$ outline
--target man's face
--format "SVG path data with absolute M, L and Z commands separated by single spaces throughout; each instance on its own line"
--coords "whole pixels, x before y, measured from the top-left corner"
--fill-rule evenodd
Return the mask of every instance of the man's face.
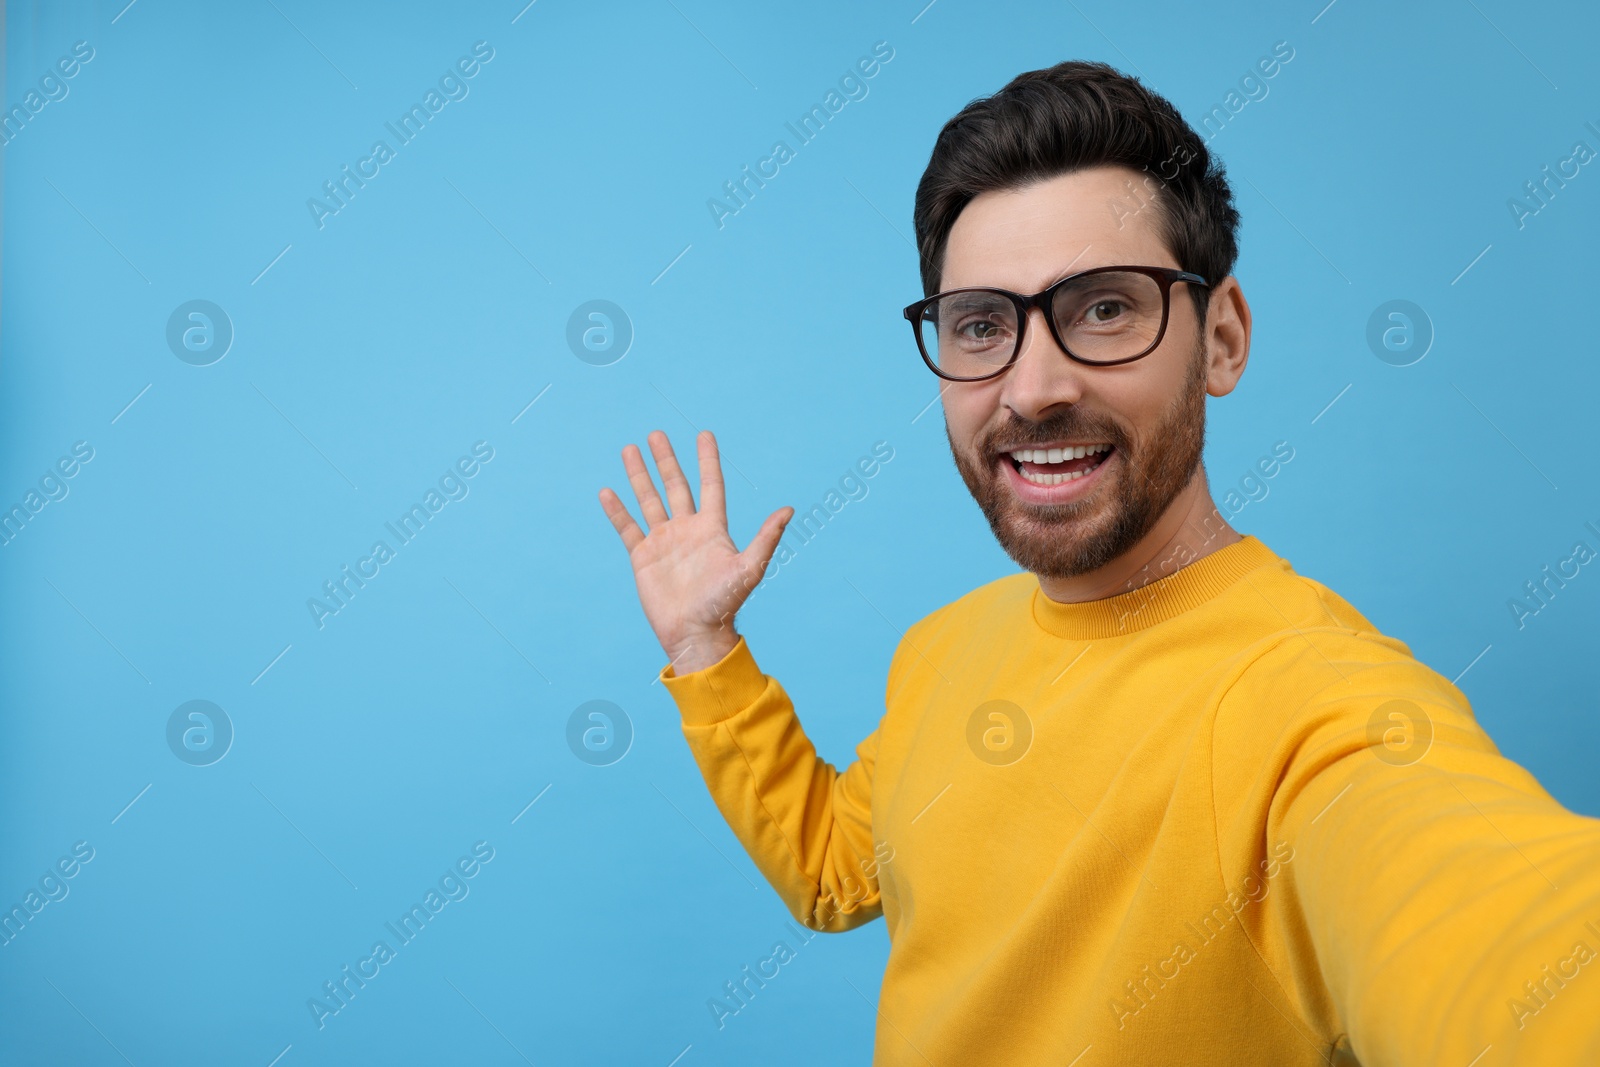
M 1136 546 L 1190 481 L 1199 465 L 1204 445 L 1205 348 L 1186 283 L 1173 284 L 1169 322 L 1161 343 L 1144 358 L 1118 366 L 1089 366 L 1070 360 L 1055 343 L 1039 309 L 1031 309 L 1019 360 L 996 380 L 942 384 L 947 433 L 956 465 L 1001 545 L 1018 565 L 1044 578 L 1065 579 L 1096 570 Z M 1029 295 L 1069 274 L 1104 265 L 1180 266 L 1157 233 L 1160 207 L 1144 191 L 1135 199 L 1125 183 L 1131 179 L 1143 190 L 1139 173 L 1123 167 L 1097 167 L 1010 190 L 980 194 L 959 214 L 947 242 L 940 289 L 990 285 Z M 1015 459 L 1013 451 L 1103 445 L 1110 449 L 1055 463 Z

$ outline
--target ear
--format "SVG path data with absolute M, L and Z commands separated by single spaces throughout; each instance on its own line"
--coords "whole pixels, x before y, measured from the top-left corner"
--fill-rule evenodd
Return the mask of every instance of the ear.
M 1221 397 L 1233 391 L 1244 371 L 1248 360 L 1251 331 L 1251 312 L 1236 278 L 1231 275 L 1212 288 L 1205 327 L 1207 343 L 1207 391 L 1210 396 Z

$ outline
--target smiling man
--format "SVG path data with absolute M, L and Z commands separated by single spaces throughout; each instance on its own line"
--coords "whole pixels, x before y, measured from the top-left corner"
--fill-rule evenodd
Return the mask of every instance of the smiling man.
M 1024 571 L 988 583 L 910 626 L 889 665 L 885 712 L 842 772 L 816 755 L 781 684 L 763 673 L 730 619 L 763 571 L 793 510 L 775 511 L 742 552 L 729 537 L 718 454 L 710 433 L 699 435 L 700 509 L 663 433 L 648 437 L 667 500 L 663 502 L 636 445 L 622 455 L 648 534 L 609 488 L 599 498 L 629 553 L 642 605 L 669 661 L 660 677 L 679 707 L 684 734 L 720 810 L 793 915 L 815 930 L 842 932 L 883 915 L 892 944 L 878 1005 L 875 1063 L 900 1065 L 1297 1064 L 1597 1064 L 1599 1055 L 1600 822 L 1568 812 L 1481 731 L 1462 692 L 1256 538 L 1233 531 L 1211 501 L 1202 461 L 1206 397 L 1231 393 L 1247 366 L 1251 316 L 1233 269 L 1238 216 L 1222 169 L 1170 103 L 1103 64 L 1067 63 L 1023 75 L 946 123 L 915 196 L 924 297 L 905 309 L 920 357 L 939 378 L 952 457 L 1000 544 Z

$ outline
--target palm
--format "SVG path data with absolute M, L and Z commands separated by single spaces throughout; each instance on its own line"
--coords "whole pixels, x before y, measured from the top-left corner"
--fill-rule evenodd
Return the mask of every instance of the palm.
M 744 552 L 740 552 L 727 530 L 724 488 L 716 442 L 708 430 L 698 436 L 701 494 L 700 510 L 696 511 L 691 490 L 664 433 L 656 431 L 648 438 L 667 497 L 664 505 L 638 448 L 630 443 L 623 451 L 624 465 L 649 532 L 642 531 L 618 496 L 607 487 L 600 492 L 601 504 L 628 550 L 642 607 L 665 651 L 676 660 L 698 644 L 701 652 L 684 666 L 712 663 L 734 642 L 731 619 L 762 574 L 792 509 L 782 508 L 770 515 Z
M 704 511 L 673 517 L 654 529 L 629 552 L 642 606 L 650 619 L 674 619 L 682 626 L 715 626 L 726 607 L 704 601 L 703 591 L 721 592 L 731 587 L 738 588 L 743 576 L 739 551 L 725 528 Z

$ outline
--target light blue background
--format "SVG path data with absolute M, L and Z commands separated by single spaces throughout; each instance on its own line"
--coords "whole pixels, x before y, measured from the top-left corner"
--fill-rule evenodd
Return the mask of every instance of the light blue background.
M 0 896 L 8 907 L 80 839 L 96 856 L 0 955 L 0 1058 L 26 1064 L 644 1063 L 867 1062 L 887 941 L 882 924 L 812 942 L 721 1032 L 705 1002 L 788 932 L 785 911 L 721 820 L 686 749 L 622 549 L 595 499 L 601 484 L 624 489 L 618 450 L 660 426 L 690 455 L 695 427 L 714 427 L 727 453 L 732 532 L 741 545 L 772 509 L 813 504 L 878 440 L 895 458 L 752 602 L 741 623 L 765 670 L 785 683 L 822 755 L 842 765 L 881 715 L 884 674 L 900 630 L 977 585 L 1012 571 L 951 466 L 934 395 L 897 309 L 921 294 L 910 242 L 912 194 L 941 123 L 1020 71 L 1086 57 L 1140 73 L 1196 123 L 1281 39 L 1296 55 L 1215 138 L 1244 216 L 1238 275 L 1256 313 L 1253 358 L 1239 390 L 1211 404 L 1206 464 L 1218 496 L 1282 439 L 1296 457 L 1235 520 L 1461 684 L 1494 739 L 1572 809 L 1600 815 L 1596 640 L 1600 579 L 1587 568 L 1519 631 L 1506 602 L 1600 521 L 1595 452 L 1594 252 L 1600 221 L 1600 168 L 1590 164 L 1519 230 L 1506 202 L 1600 123 L 1593 6 L 1506 3 L 982 4 L 967 0 L 769 5 L 672 2 L 325 5 L 286 0 L 215 3 L 11 5 L 4 47 L 8 108 L 80 38 L 95 57 L 4 149 L 3 305 L 0 309 L 0 503 L 9 508 L 79 439 L 96 456 L 0 555 L 3 839 Z M 320 231 L 305 204 L 480 39 L 496 51 L 468 88 Z M 305 603 L 480 439 L 496 458 L 321 631 Z M 305 1004 L 480 839 L 496 858 L 320 1032 Z M 705 205 L 880 40 L 895 50 L 870 87 L 720 230 Z M 180 763 L 164 740 L 171 711 L 192 698 L 219 703 L 237 729 L 231 752 L 209 768 Z M 623 706 L 637 733 L 625 759 L 598 769 L 577 760 L 564 741 L 568 714 L 593 698 Z M 569 313 L 591 298 L 619 303 L 637 332 L 626 358 L 602 368 L 577 360 L 564 339 Z M 220 363 L 191 367 L 166 348 L 167 316 L 193 298 L 225 307 L 237 336 Z M 1437 334 L 1422 362 L 1394 368 L 1367 348 L 1367 317 L 1391 298 L 1420 303 Z

